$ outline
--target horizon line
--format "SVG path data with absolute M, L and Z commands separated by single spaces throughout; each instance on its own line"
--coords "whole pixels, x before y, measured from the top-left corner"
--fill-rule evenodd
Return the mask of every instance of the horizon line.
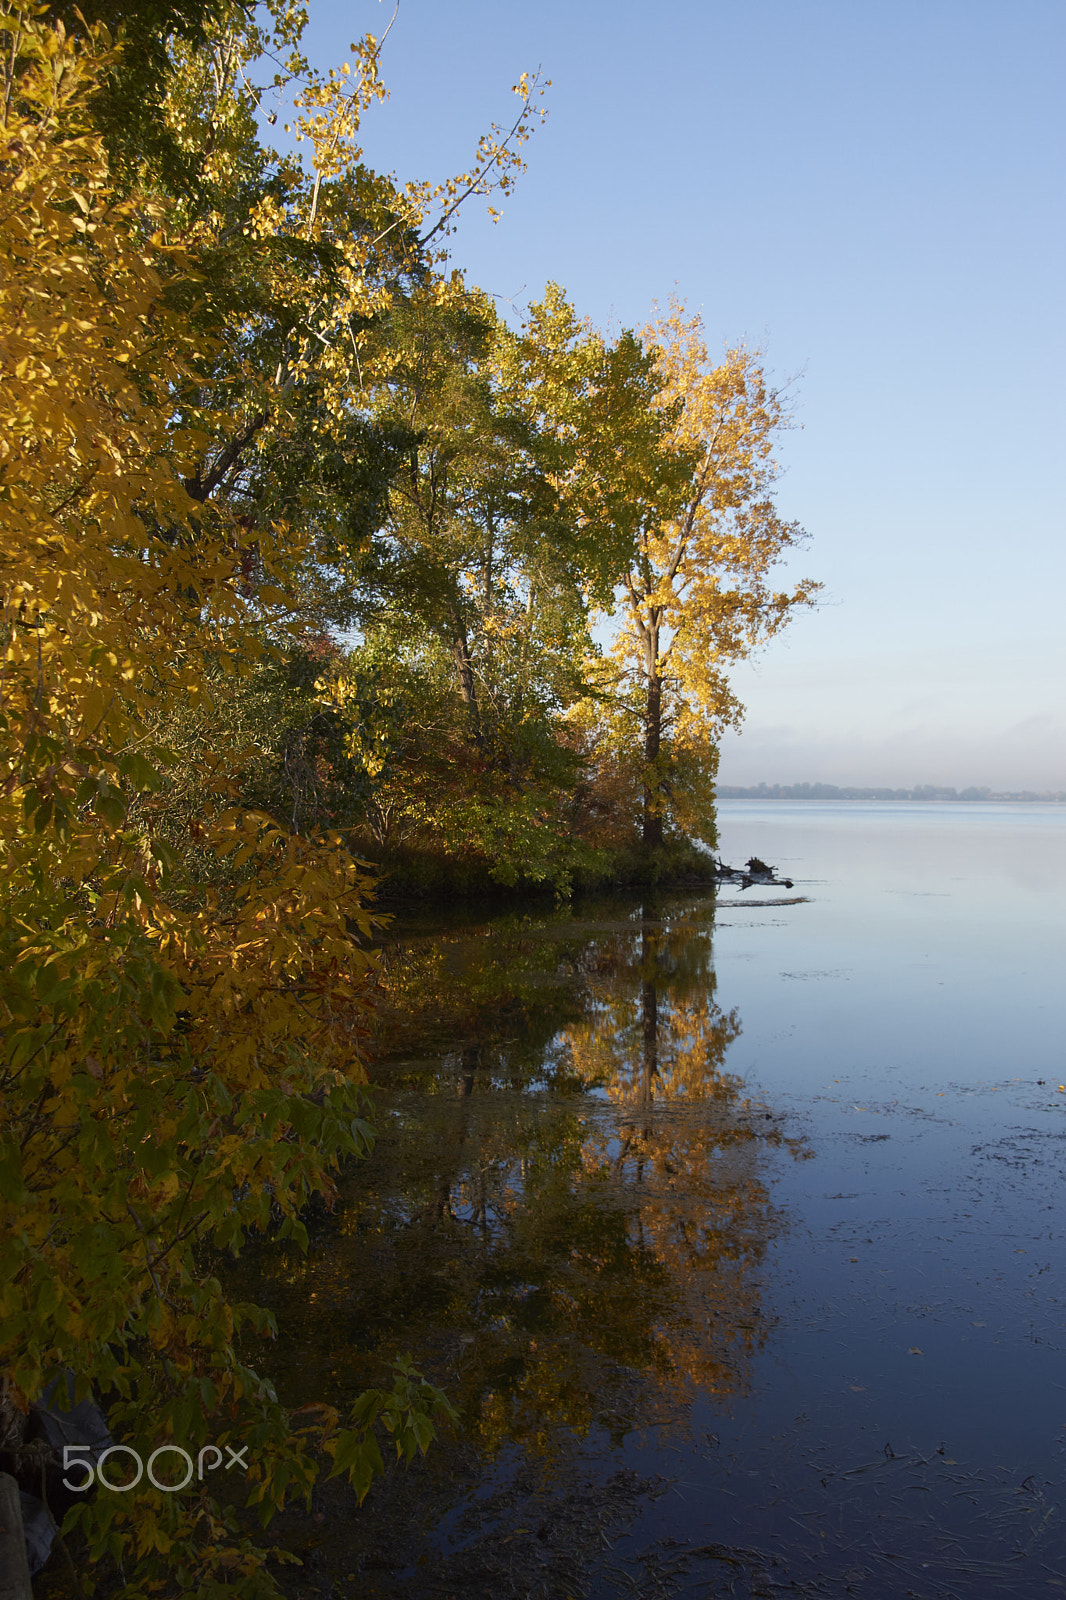
M 962 789 L 946 785 L 923 784 L 905 788 L 886 785 L 840 785 L 822 782 L 785 784 L 760 782 L 748 785 L 716 783 L 716 795 L 719 799 L 742 798 L 759 798 L 789 800 L 816 799 L 854 799 L 924 801 L 963 801 L 968 803 L 991 801 L 1066 802 L 1066 790 L 994 789 L 987 786 L 968 786 Z

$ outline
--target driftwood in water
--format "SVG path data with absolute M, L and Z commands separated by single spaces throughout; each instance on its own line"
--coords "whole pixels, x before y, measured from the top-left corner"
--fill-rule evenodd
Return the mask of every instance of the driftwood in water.
M 732 868 L 719 861 L 715 860 L 715 876 L 718 881 L 738 882 L 742 890 L 756 884 L 792 888 L 794 882 L 790 879 L 781 879 L 776 876 L 776 868 L 770 866 L 754 855 L 747 862 L 743 869 Z

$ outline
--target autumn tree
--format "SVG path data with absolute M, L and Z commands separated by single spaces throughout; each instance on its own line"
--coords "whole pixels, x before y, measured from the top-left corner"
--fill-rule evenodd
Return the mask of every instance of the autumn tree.
M 340 569 L 331 597 L 337 602 L 379 508 L 382 475 L 390 467 L 389 444 L 374 427 L 369 390 L 393 365 L 393 340 L 379 335 L 380 319 L 416 284 L 435 292 L 441 242 L 462 199 L 507 190 L 521 164 L 519 150 L 539 112 L 537 85 L 523 76 L 515 87 L 519 108 L 510 129 L 492 128 L 479 144 L 471 169 L 435 185 L 415 181 L 402 186 L 367 166 L 359 139 L 362 117 L 385 93 L 379 73 L 382 41 L 368 35 L 351 48 L 351 61 L 324 72 L 313 67 L 301 49 L 302 9 L 284 0 L 270 0 L 264 21 L 233 0 L 220 0 L 203 49 L 178 34 L 163 112 L 173 143 L 196 162 L 196 187 L 168 197 L 184 245 L 200 270 L 190 316 L 212 341 L 195 383 L 177 396 L 184 416 L 211 419 L 208 446 L 186 486 L 195 500 L 228 502 L 244 516 L 252 546 L 257 517 L 296 519 L 316 535 L 304 585 L 311 590 L 324 569 Z M 265 112 L 295 138 L 295 154 L 280 154 L 259 141 L 259 118 Z M 143 174 L 147 188 L 164 181 L 151 169 Z
M 729 687 L 726 670 L 784 627 L 798 607 L 810 603 L 818 586 L 806 579 L 787 589 L 773 586 L 773 567 L 803 540 L 802 529 L 779 514 L 772 495 L 778 469 L 773 449 L 788 420 L 784 395 L 769 384 L 758 352 L 734 348 L 718 366 L 709 361 L 700 321 L 675 306 L 669 316 L 643 332 L 661 384 L 653 404 L 671 420 L 664 444 L 671 458 L 689 463 L 687 483 L 676 509 L 666 518 L 650 515 L 641 520 L 620 585 L 623 622 L 614 650 L 625 688 L 613 717 L 616 747 L 639 775 L 642 837 L 646 848 L 661 846 L 667 821 L 686 835 L 714 844 L 713 785 L 717 762 L 716 739 L 723 727 L 738 720 L 742 710 Z

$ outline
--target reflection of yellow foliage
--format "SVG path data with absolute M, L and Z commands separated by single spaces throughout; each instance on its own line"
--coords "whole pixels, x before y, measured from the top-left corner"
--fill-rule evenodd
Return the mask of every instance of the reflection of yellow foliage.
M 403 941 L 385 956 L 377 1049 L 380 1081 L 418 1091 L 398 1096 L 396 1129 L 352 1179 L 329 1251 L 299 1266 L 298 1298 L 305 1318 L 312 1279 L 322 1308 L 300 1342 L 328 1348 L 338 1322 L 368 1330 L 367 1369 L 395 1343 L 395 1314 L 422 1352 L 459 1352 L 437 1375 L 490 1453 L 514 1441 L 549 1454 L 563 1433 L 605 1429 L 619 1438 L 636 1426 L 682 1421 L 694 1393 L 720 1397 L 744 1391 L 762 1335 L 759 1264 L 779 1221 L 760 1173 L 767 1144 L 781 1143 L 777 1127 L 755 1117 L 724 1062 L 740 1021 L 717 1006 L 706 903 L 679 907 L 668 921 L 612 910 L 614 921 L 578 923 L 569 915 L 517 916 Z
M 617 941 L 612 964 L 592 981 L 593 1002 L 583 1020 L 566 1033 L 575 1066 L 588 1081 L 600 1084 L 617 1104 L 646 1105 L 655 1100 L 735 1098 L 736 1080 L 723 1076 L 724 1055 L 741 1030 L 735 1011 L 724 1015 L 714 1002 L 716 980 L 709 959 L 707 928 L 697 923 L 674 922 L 666 935 L 657 923 L 635 924 L 631 939 Z
M 622 949 L 622 958 L 596 985 L 596 1003 L 568 1035 L 575 1068 L 599 1084 L 623 1115 L 616 1131 L 586 1140 L 581 1163 L 589 1178 L 610 1173 L 625 1189 L 636 1209 L 630 1225 L 642 1249 L 650 1252 L 680 1289 L 685 1310 L 655 1329 L 662 1370 L 710 1392 L 730 1392 L 738 1386 L 737 1353 L 751 1353 L 758 1341 L 758 1312 L 750 1272 L 762 1255 L 769 1213 L 767 1192 L 749 1169 L 757 1150 L 754 1133 L 736 1117 L 741 1082 L 722 1070 L 726 1051 L 741 1030 L 735 1013 L 723 1014 L 714 1002 L 715 978 L 707 960 L 709 942 L 704 928 L 674 924 L 668 932 L 647 920 Z M 730 1350 L 723 1351 L 723 1334 L 729 1329 Z

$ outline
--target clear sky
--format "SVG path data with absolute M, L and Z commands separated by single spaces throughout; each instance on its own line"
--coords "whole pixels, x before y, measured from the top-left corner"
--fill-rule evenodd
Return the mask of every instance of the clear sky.
M 824 603 L 733 678 L 749 710 L 744 732 L 724 745 L 721 781 L 1066 788 L 1066 554 L 1064 550 L 1064 94 L 1066 2 L 1058 0 L 559 0 L 402 0 L 383 57 L 391 99 L 365 123 L 367 160 L 401 178 L 441 178 L 468 165 L 480 131 L 513 115 L 510 84 L 539 65 L 551 80 L 548 121 L 526 147 L 528 169 L 495 226 L 471 206 L 451 245 L 471 281 L 520 305 L 554 278 L 595 323 L 639 327 L 674 289 L 703 316 L 712 350 L 742 340 L 762 346 L 777 377 L 796 376 L 796 430 L 786 438 L 779 506 L 808 529 L 812 543 L 793 569 L 825 583 Z M 392 0 L 311 0 L 310 52 L 320 65 L 343 60 L 353 37 L 385 29 Z

